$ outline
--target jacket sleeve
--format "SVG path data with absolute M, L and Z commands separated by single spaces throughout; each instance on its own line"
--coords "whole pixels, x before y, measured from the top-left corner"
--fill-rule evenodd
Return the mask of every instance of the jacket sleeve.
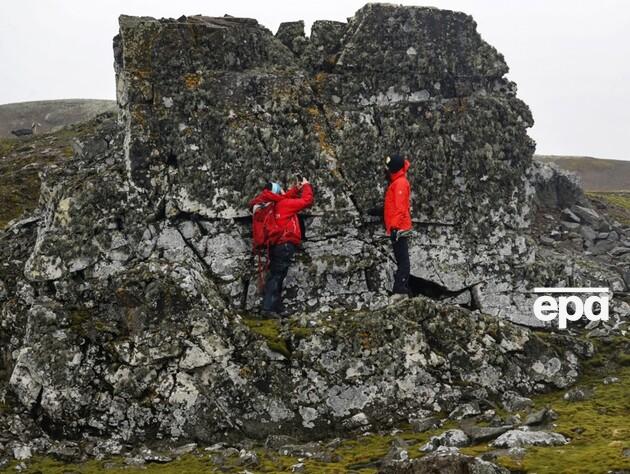
M 406 225 L 406 217 L 409 212 L 410 202 L 409 203 L 410 189 L 408 182 L 401 181 L 396 184 L 394 191 L 394 211 L 391 226 L 392 229 L 407 230 L 402 228 Z
M 282 200 L 282 205 L 285 211 L 289 213 L 297 213 L 306 208 L 312 205 L 313 201 L 313 190 L 311 184 L 305 184 L 302 188 L 301 196 L 296 198 L 290 198 Z
M 299 192 L 299 188 L 295 186 L 287 190 L 285 193 L 286 198 L 291 199 L 298 198 L 300 193 Z

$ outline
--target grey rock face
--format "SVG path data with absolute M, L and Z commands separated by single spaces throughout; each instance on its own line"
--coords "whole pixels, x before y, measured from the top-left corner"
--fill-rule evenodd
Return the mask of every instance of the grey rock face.
M 2 266 L 0 297 L 0 394 L 7 394 L 17 418 L 0 419 L 10 436 L 41 431 L 41 421 L 60 438 L 75 438 L 86 432 L 109 440 L 94 447 L 95 456 L 120 452 L 122 443 L 158 438 L 214 442 L 228 433 L 264 438 L 277 433 L 306 438 L 388 425 L 418 413 L 451 412 L 471 397 L 500 399 L 504 391 L 530 392 L 572 385 L 579 374 L 579 358 L 593 353 L 587 344 L 570 338 L 542 337 L 512 322 L 543 327 L 531 314 L 531 287 L 571 281 L 592 281 L 607 281 L 616 275 L 609 266 L 585 265 L 557 250 L 539 248 L 530 232 L 536 208 L 544 201 L 561 208 L 587 205 L 571 178 L 531 161 L 533 142 L 525 132 L 533 122 L 528 107 L 516 97 L 503 57 L 480 37 L 470 16 L 436 9 L 369 4 L 346 23 L 316 22 L 302 51 L 298 24 L 285 25 L 276 37 L 252 19 L 185 17 L 175 20 L 120 17 L 120 35 L 114 40 L 119 120 L 97 119 L 94 135 L 63 168 L 51 168 L 43 175 L 38 213 L 0 233 Z M 297 313 L 284 324 L 256 321 L 248 311 L 257 306 L 256 277 L 246 203 L 269 178 L 287 183 L 297 173 L 308 177 L 316 187 L 316 204 L 307 214 L 308 238 L 286 278 L 286 306 Z M 395 264 L 374 209 L 383 203 L 383 156 L 395 149 L 411 157 L 412 207 L 417 233 L 410 246 L 412 264 L 418 297 L 389 307 L 387 297 Z M 242 464 L 255 462 L 244 452 Z

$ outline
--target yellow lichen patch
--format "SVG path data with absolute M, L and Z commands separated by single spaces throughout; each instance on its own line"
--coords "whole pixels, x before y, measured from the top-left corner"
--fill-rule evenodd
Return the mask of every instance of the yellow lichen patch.
M 190 90 L 194 90 L 198 88 L 201 83 L 202 79 L 200 74 L 194 73 L 188 73 L 183 76 L 184 83 L 187 89 Z
M 70 218 L 69 211 L 72 199 L 68 197 L 61 200 L 57 206 L 55 216 L 55 220 L 59 225 L 64 226 L 69 224 Z
M 149 79 L 151 76 L 151 70 L 149 69 L 143 69 L 139 68 L 131 71 L 132 74 L 138 78 L 145 80 Z
M 146 118 L 143 109 L 139 107 L 132 107 L 130 111 L 130 114 L 133 121 L 135 125 L 139 125 L 143 128 L 146 122 Z
M 324 130 L 324 127 L 320 123 L 316 122 L 313 125 L 314 130 L 318 138 L 319 145 L 321 150 L 331 157 L 335 157 L 335 151 L 328 138 Z
M 328 75 L 324 72 L 320 72 L 315 75 L 315 76 L 312 82 L 312 87 L 316 93 L 320 94 L 322 92 Z

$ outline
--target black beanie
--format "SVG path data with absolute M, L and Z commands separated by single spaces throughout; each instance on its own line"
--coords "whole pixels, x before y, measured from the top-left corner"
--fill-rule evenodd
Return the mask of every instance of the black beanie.
M 404 163 L 404 159 L 399 155 L 398 154 L 394 154 L 386 158 L 386 163 L 388 168 L 391 173 L 394 173 L 398 171 L 403 168 Z

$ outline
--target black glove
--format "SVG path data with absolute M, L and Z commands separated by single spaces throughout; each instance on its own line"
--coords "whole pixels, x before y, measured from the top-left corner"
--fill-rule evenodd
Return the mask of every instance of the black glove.
M 397 242 L 399 237 L 399 234 L 398 229 L 392 229 L 391 232 L 391 237 L 394 242 Z

